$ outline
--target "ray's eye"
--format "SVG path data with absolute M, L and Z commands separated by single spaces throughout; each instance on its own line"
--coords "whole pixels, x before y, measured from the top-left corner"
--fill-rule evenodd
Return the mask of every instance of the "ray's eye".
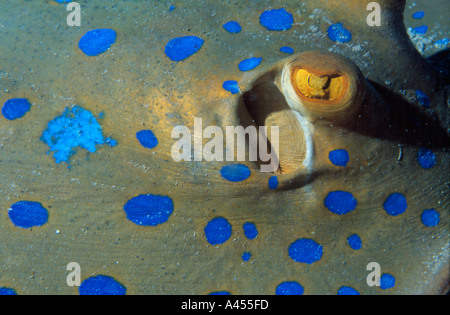
M 294 77 L 295 85 L 297 89 L 304 97 L 314 99 L 318 99 L 327 101 L 332 101 L 338 99 L 342 95 L 344 87 L 344 77 L 338 74 L 332 75 L 316 75 L 304 69 L 299 69 L 295 72 Z

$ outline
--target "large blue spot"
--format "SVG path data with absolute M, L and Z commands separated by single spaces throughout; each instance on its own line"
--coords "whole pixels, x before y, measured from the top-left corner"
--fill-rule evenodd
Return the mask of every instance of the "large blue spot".
M 138 225 L 147 226 L 155 226 L 162 223 L 166 222 L 169 218 L 173 211 L 174 206 L 171 197 L 163 196 L 148 194 L 146 195 L 140 195 L 131 199 L 124 205 L 124 209 L 126 213 L 127 219 Z
M 0 296 L 12 296 L 17 295 L 17 294 L 14 289 L 8 288 L 0 287 Z
M 348 162 L 349 162 L 349 155 L 347 151 L 343 149 L 339 149 L 337 150 L 331 151 L 329 154 L 329 158 L 332 163 L 337 166 L 339 166 L 346 167 Z
M 216 245 L 225 243 L 231 236 L 232 232 L 232 227 L 226 219 L 221 217 L 218 217 L 211 220 L 205 227 L 204 231 L 208 242 L 212 245 Z
M 240 92 L 239 85 L 238 87 L 238 82 L 233 80 L 228 80 L 223 83 L 223 88 L 228 91 L 232 93 L 232 94 L 236 94 Z
M 414 13 L 413 12 L 412 17 L 415 19 L 422 19 L 425 15 L 424 11 L 418 11 Z
M 280 51 L 287 54 L 292 54 L 294 53 L 294 49 L 292 47 L 286 46 L 284 46 L 280 48 Z
M 127 290 L 124 286 L 111 277 L 102 275 L 98 275 L 100 276 L 92 277 L 87 279 L 82 282 L 79 288 L 79 294 L 82 295 L 125 295 Z
M 341 215 L 347 214 L 355 209 L 357 205 L 357 201 L 351 193 L 342 191 L 334 191 L 329 193 L 326 197 L 324 201 L 325 206 L 332 212 Z
M 389 289 L 395 287 L 395 281 L 396 281 L 395 277 L 389 274 L 383 274 L 380 279 L 380 288 L 384 290 Z
M 337 295 L 348 295 L 346 296 L 360 295 L 360 293 L 356 290 L 350 287 L 344 286 L 338 290 Z
M 356 250 L 360 250 L 362 247 L 362 242 L 360 237 L 356 234 L 355 234 L 351 236 L 347 239 L 348 246 L 349 245 L 352 249 Z
M 21 98 L 17 98 L 13 99 L 7 100 L 2 108 L 2 114 L 5 118 L 9 120 L 13 120 L 21 118 L 30 110 L 31 106 L 27 99 Z
M 250 240 L 252 240 L 256 238 L 258 234 L 258 232 L 255 224 L 250 222 L 248 222 L 243 225 L 244 235 Z
M 304 288 L 298 282 L 290 281 L 288 282 L 284 282 L 278 285 L 275 292 L 276 295 L 303 295 L 304 291 Z
M 407 202 L 406 198 L 403 194 L 399 193 L 394 193 L 390 195 L 389 195 L 385 202 L 384 201 L 383 207 L 388 214 L 393 216 L 397 216 L 404 213 L 406 211 L 407 207 Z
M 426 148 L 420 148 L 417 155 L 417 160 L 421 167 L 425 169 L 430 169 L 434 167 L 437 164 L 436 159 L 436 155 L 430 150 Z
M 223 25 L 223 27 L 227 32 L 232 33 L 239 33 L 241 31 L 241 27 L 238 22 L 234 21 L 229 21 Z
M 269 10 L 263 12 L 260 17 L 260 21 L 261 25 L 268 29 L 270 31 L 283 31 L 287 30 L 291 28 L 294 21 L 292 14 L 288 12 L 283 8 L 279 9 L 275 9 Z
M 116 32 L 111 29 L 96 29 L 87 32 L 79 41 L 79 47 L 86 55 L 91 56 L 96 56 L 107 51 L 116 40 Z
M 173 61 L 180 61 L 185 59 L 193 55 L 198 52 L 198 50 L 203 46 L 204 40 L 196 36 L 185 36 L 183 37 L 175 38 L 169 41 L 165 48 L 165 54 Z
M 269 178 L 268 184 L 270 189 L 277 189 L 279 184 L 277 176 L 273 176 Z
M 238 182 L 246 180 L 251 174 L 251 173 L 250 169 L 246 166 L 242 164 L 233 164 L 231 165 L 227 165 L 222 168 L 220 172 L 221 172 L 222 177 L 227 180 L 233 182 Z
M 309 264 L 319 261 L 322 257 L 323 251 L 323 247 L 317 243 L 313 240 L 309 239 L 299 239 L 291 244 L 288 251 L 290 258 L 297 262 Z
M 418 34 L 422 35 L 425 34 L 428 30 L 428 26 L 426 25 L 421 25 L 423 26 L 419 26 L 412 29 L 412 33 L 414 34 Z
M 422 106 L 427 108 L 430 107 L 431 103 L 429 98 L 426 93 L 418 89 L 416 90 L 415 91 L 417 101 L 422 105 Z
M 10 218 L 14 225 L 23 228 L 28 228 L 36 226 L 41 226 L 45 224 L 48 220 L 49 215 L 47 209 L 43 207 L 41 203 L 28 201 L 21 201 L 12 205 L 8 212 Z
M 344 43 L 351 41 L 352 37 L 351 32 L 343 27 L 343 23 L 337 23 L 330 26 L 327 31 L 328 33 L 329 38 L 333 41 Z
M 101 127 L 92 113 L 80 107 L 76 106 L 70 109 L 66 108 L 62 115 L 55 118 L 48 123 L 48 127 L 42 135 L 41 140 L 49 146 L 51 151 L 55 152 L 53 156 L 56 163 L 65 162 L 69 162 L 70 157 L 77 152 L 74 150 L 78 147 L 88 150 L 90 152 L 96 152 L 96 145 L 104 144 L 105 140 L 102 134 Z
M 429 227 L 434 227 L 438 225 L 440 221 L 440 214 L 434 209 L 426 209 L 428 210 L 424 210 L 421 216 L 421 220 L 423 224 Z
M 156 137 L 151 130 L 143 130 L 136 133 L 136 136 L 141 145 L 145 147 L 146 148 L 151 149 L 157 146 L 158 145 L 158 141 Z
M 262 58 L 259 58 L 253 57 L 244 60 L 239 63 L 239 69 L 242 71 L 247 71 L 252 70 L 258 66 L 259 66 L 262 60 Z

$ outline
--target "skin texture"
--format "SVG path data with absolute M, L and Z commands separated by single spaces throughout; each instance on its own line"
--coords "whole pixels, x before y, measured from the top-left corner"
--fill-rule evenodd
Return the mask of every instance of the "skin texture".
M 97 275 L 111 276 L 125 286 L 128 294 L 204 294 L 225 290 L 235 294 L 273 294 L 282 281 L 296 281 L 303 286 L 305 294 L 336 294 L 340 287 L 349 285 L 363 294 L 440 294 L 446 291 L 448 279 L 449 240 L 448 236 L 449 178 L 447 85 L 440 75 L 414 48 L 403 25 L 404 0 L 379 1 L 383 12 L 382 27 L 367 27 L 367 0 L 274 1 L 269 8 L 265 1 L 173 2 L 176 10 L 170 11 L 165 3 L 146 4 L 135 1 L 82 2 L 82 27 L 67 27 L 65 6 L 52 1 L 14 1 L 0 4 L 0 24 L 5 32 L 0 58 L 0 104 L 13 97 L 27 98 L 32 104 L 31 110 L 20 120 L 8 121 L 0 116 L 0 286 L 13 288 L 20 294 L 78 294 L 78 288 L 66 286 L 67 263 L 80 263 L 82 279 Z M 227 182 L 219 172 L 229 162 L 174 162 L 171 156 L 172 130 L 176 125 L 185 125 L 193 132 L 194 117 L 203 119 L 203 126 L 235 126 L 250 123 L 245 110 L 244 94 L 252 91 L 255 82 L 288 57 L 278 49 L 286 44 L 296 51 L 331 51 L 347 58 L 358 67 L 367 81 L 367 98 L 355 120 L 341 125 L 319 120 L 311 127 L 314 152 L 312 169 L 295 169 L 296 158 L 290 158 L 290 174 L 279 175 L 280 187 L 274 191 L 266 184 L 273 174 L 261 173 L 257 163 L 243 162 L 251 171 L 251 176 L 243 182 Z M 96 115 L 105 113 L 101 123 L 103 134 L 117 140 L 117 147 L 99 146 L 96 153 L 89 154 L 83 149 L 71 157 L 70 164 L 58 163 L 47 152 L 49 147 L 39 139 L 48 122 L 75 103 Z M 128 200 L 142 194 L 165 195 L 173 200 L 174 210 L 168 221 L 154 227 L 137 226 L 127 219 L 123 207 Z M 50 211 L 48 223 L 26 230 L 13 225 L 8 216 L 10 205 L 22 200 L 39 202 Z M 108 51 L 96 57 L 87 57 L 76 45 L 87 31 L 101 27 L 114 28 L 118 39 Z M 164 53 L 165 46 L 173 37 L 197 35 L 206 42 L 196 54 L 178 63 L 171 61 Z M 296 239 L 311 238 L 324 247 L 322 259 L 310 265 L 296 262 L 289 257 L 288 248 Z M 260 14 L 268 9 L 282 7 L 293 13 L 295 23 L 290 30 L 271 33 L 259 23 Z M 330 212 L 323 203 L 327 193 L 337 190 L 350 191 L 358 201 L 356 210 L 341 216 Z M 224 244 L 212 246 L 206 239 L 204 228 L 214 217 L 225 217 L 233 227 L 232 237 Z M 396 286 L 388 290 L 368 286 L 366 265 L 378 261 L 382 272 L 396 276 Z M 393 218 L 383 210 L 383 202 L 395 191 L 406 196 L 408 204 L 406 212 Z M 327 29 L 333 23 L 341 23 L 353 34 L 348 44 L 337 44 L 328 38 Z M 420 147 L 430 147 L 436 155 L 437 165 L 431 169 L 422 169 L 416 159 Z M 351 160 L 346 168 L 333 165 L 328 158 L 329 152 L 336 149 L 347 149 Z M 136 138 L 136 132 L 150 128 L 158 139 L 158 145 L 152 149 L 144 148 Z M 423 210 L 432 208 L 439 212 L 441 221 L 437 227 L 428 228 L 419 220 Z M 239 72 L 238 62 L 251 57 L 263 57 L 261 65 L 249 72 Z M 260 232 L 255 240 L 245 238 L 242 227 L 245 222 L 254 222 Z M 417 88 L 429 95 L 432 107 L 424 110 L 414 97 Z M 243 30 L 238 34 L 228 34 L 221 26 L 231 20 L 239 21 Z M 347 238 L 356 233 L 362 238 L 362 250 L 356 251 L 347 246 Z M 241 93 L 232 94 L 222 88 L 224 80 L 238 80 Z M 284 97 L 275 91 L 267 95 L 269 102 L 282 107 Z M 272 124 L 292 126 L 287 117 L 277 116 Z M 252 252 L 250 260 L 244 263 L 241 257 L 244 252 Z M 419 126 L 412 124 L 412 114 L 424 123 Z

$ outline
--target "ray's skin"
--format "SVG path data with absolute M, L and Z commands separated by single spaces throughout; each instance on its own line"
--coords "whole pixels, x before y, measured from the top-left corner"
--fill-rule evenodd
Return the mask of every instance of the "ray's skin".
M 448 87 L 439 73 L 413 47 L 402 24 L 405 1 L 381 0 L 382 26 L 367 26 L 367 1 L 274 1 L 269 9 L 264 1 L 193 3 L 176 2 L 173 12 L 160 2 L 150 5 L 128 1 L 98 9 L 94 0 L 83 5 L 83 20 L 81 28 L 66 28 L 60 6 L 51 2 L 24 4 L 18 0 L 3 8 L 0 23 L 6 26 L 5 38 L 9 45 L 1 50 L 0 104 L 13 97 L 27 97 L 34 106 L 20 121 L 0 120 L 0 287 L 13 287 L 19 293 L 78 293 L 76 288 L 65 285 L 67 263 L 79 262 L 83 279 L 99 274 L 113 276 L 132 294 L 203 294 L 225 290 L 235 294 L 273 294 L 282 281 L 298 281 L 308 294 L 334 294 L 343 286 L 351 286 L 362 294 L 440 294 L 446 292 L 448 281 L 449 138 Z M 289 129 L 281 142 L 280 171 L 262 174 L 258 163 L 243 162 L 252 172 L 244 182 L 226 182 L 219 171 L 230 162 L 174 162 L 171 155 L 173 127 L 181 124 L 193 130 L 195 118 L 202 118 L 204 127 L 212 125 L 221 127 L 267 123 Z M 289 102 L 279 74 L 285 65 L 304 54 L 310 54 L 313 91 L 304 92 L 310 96 L 326 85 L 314 59 L 337 58 L 336 67 L 354 68 L 358 105 L 341 118 L 318 116 L 310 119 L 301 109 Z M 40 138 L 49 121 L 75 103 L 97 115 L 105 113 L 101 121 L 103 133 L 117 140 L 117 147 L 101 146 L 94 155 L 81 150 L 67 163 L 56 163 Z M 166 223 L 151 227 L 138 226 L 127 220 L 123 207 L 128 200 L 144 193 L 171 197 L 175 210 Z M 23 200 L 38 201 L 49 210 L 49 221 L 41 227 L 23 229 L 13 225 L 6 213 L 13 203 Z M 76 47 L 81 35 L 100 25 L 114 28 L 118 34 L 117 42 L 106 52 L 96 57 L 87 57 Z M 201 50 L 184 61 L 172 62 L 164 53 L 164 47 L 171 38 L 193 34 L 206 40 Z M 271 33 L 258 23 L 262 11 L 281 7 L 293 13 L 295 22 L 290 30 Z M 289 245 L 304 237 L 324 246 L 321 260 L 308 265 L 294 261 L 289 254 Z M 220 245 L 210 245 L 203 228 L 215 217 L 225 217 L 233 227 L 231 239 Z M 350 192 L 358 202 L 355 210 L 343 215 L 332 213 L 325 205 L 326 196 L 333 191 Z M 396 276 L 396 287 L 386 290 L 366 285 L 368 263 L 378 262 L 382 272 Z M 382 205 L 393 192 L 405 195 L 408 207 L 405 213 L 391 217 Z M 342 23 L 353 35 L 349 44 L 337 44 L 329 39 L 326 29 L 333 23 Z M 421 147 L 431 148 L 438 162 L 432 169 L 422 169 L 416 158 Z M 155 149 L 144 148 L 136 138 L 137 131 L 151 129 L 159 141 Z M 440 224 L 432 229 L 419 220 L 424 210 L 433 208 L 440 213 Z M 351 157 L 346 167 L 331 164 L 329 152 L 344 148 Z M 252 71 L 240 72 L 238 62 L 251 56 L 264 58 L 262 64 Z M 417 88 L 429 95 L 432 107 L 424 110 L 412 96 Z M 228 34 L 220 26 L 230 20 L 238 20 L 244 29 L 238 34 Z M 241 226 L 252 221 L 260 231 L 256 239 L 246 239 Z M 240 93 L 233 95 L 221 87 L 225 80 L 238 80 Z M 358 252 L 349 247 L 346 239 L 355 233 L 361 237 L 363 244 Z M 290 45 L 300 54 L 287 57 L 278 51 L 281 46 Z M 20 13 L 27 24 L 18 30 L 13 17 Z M 269 189 L 269 177 L 278 176 L 279 188 Z M 298 121 L 299 115 L 308 119 L 308 130 Z M 251 252 L 251 259 L 244 263 L 241 258 L 243 252 Z M 298 75 L 300 82 L 309 75 Z

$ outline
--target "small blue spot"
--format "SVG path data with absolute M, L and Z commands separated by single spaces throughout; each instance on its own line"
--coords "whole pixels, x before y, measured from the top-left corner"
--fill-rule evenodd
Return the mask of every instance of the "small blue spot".
M 290 281 L 288 282 L 284 282 L 278 285 L 275 292 L 276 295 L 303 295 L 304 291 L 304 288 L 298 282 Z
M 143 130 L 136 133 L 136 136 L 141 145 L 146 148 L 151 149 L 157 146 L 158 145 L 158 141 L 156 137 L 151 130 Z
M 173 6 L 172 4 L 169 8 L 169 12 L 173 11 L 175 8 L 174 4 Z
M 231 236 L 232 232 L 232 227 L 226 219 L 221 217 L 218 217 L 213 219 L 206 225 L 204 229 L 207 241 L 212 245 L 216 245 L 225 243 Z
M 250 169 L 246 166 L 242 164 L 233 164 L 231 165 L 227 165 L 222 168 L 220 172 L 223 178 L 231 182 L 238 182 L 243 181 L 250 177 L 251 173 Z
M 425 169 L 430 169 L 434 167 L 437 164 L 436 159 L 436 155 L 430 150 L 426 148 L 420 148 L 417 155 L 417 160 L 421 167 Z
M 279 184 L 277 176 L 273 176 L 269 178 L 268 184 L 270 189 L 277 189 Z
M 288 46 L 284 46 L 280 48 L 280 51 L 287 54 L 292 54 L 294 53 L 294 49 Z
M 74 150 L 79 147 L 93 153 L 96 152 L 96 145 L 104 144 L 105 140 L 101 131 L 101 127 L 94 116 L 88 111 L 80 107 L 76 106 L 70 109 L 66 108 L 62 115 L 55 118 L 48 123 L 48 127 L 42 135 L 41 140 L 49 146 L 51 151 L 55 152 L 53 156 L 56 163 L 65 162 L 69 162 L 70 157 L 77 152 Z
M 109 146 L 114 147 L 117 145 L 117 141 L 116 140 L 109 137 L 106 139 L 106 142 Z
M 422 19 L 425 15 L 424 11 L 418 11 L 414 13 L 413 12 L 412 17 L 415 19 Z
M 380 288 L 384 290 L 386 290 L 395 287 L 395 281 L 396 281 L 395 277 L 389 274 L 383 274 L 380 279 Z
M 354 210 L 357 205 L 357 201 L 351 193 L 342 191 L 333 191 L 328 194 L 324 201 L 325 206 L 332 212 L 339 215 L 343 215 L 348 213 Z
M 331 151 L 329 154 L 329 158 L 332 163 L 337 166 L 339 166 L 346 167 L 348 162 L 350 158 L 348 153 L 346 150 L 342 149 L 338 149 L 338 150 Z
M 362 242 L 360 237 L 356 234 L 350 236 L 347 240 L 348 245 L 354 250 L 360 250 L 362 247 Z
M 15 225 L 22 228 L 38 227 L 44 225 L 48 220 L 49 215 L 47 209 L 44 208 L 41 203 L 28 201 L 21 201 L 12 205 L 8 212 L 9 217 L 13 223 Z
M 351 41 L 352 37 L 351 32 L 345 28 L 343 27 L 343 23 L 337 23 L 330 26 L 327 31 L 328 33 L 329 38 L 333 41 L 344 43 Z
M 174 207 L 172 199 L 166 196 L 148 194 L 146 195 L 140 195 L 131 199 L 123 206 L 126 213 L 127 219 L 138 225 L 145 226 L 154 226 L 166 222 L 169 218 L 173 211 Z
M 2 114 L 5 118 L 9 120 L 13 120 L 21 118 L 30 110 L 31 106 L 27 99 L 21 98 L 17 98 L 13 99 L 7 100 L 2 108 Z
M 268 29 L 270 31 L 285 31 L 291 28 L 294 21 L 292 14 L 288 12 L 283 8 L 279 9 L 275 9 L 269 10 L 263 12 L 260 17 L 260 21 L 261 25 Z
M 247 261 L 251 258 L 251 253 L 247 252 L 244 252 L 241 258 L 242 258 L 242 260 L 246 262 Z
M 0 296 L 12 296 L 17 295 L 17 294 L 14 289 L 8 288 L 0 287 Z
M 428 30 L 428 26 L 426 25 L 421 25 L 423 26 L 419 26 L 412 29 L 412 33 L 415 34 L 426 34 L 426 33 Z
M 255 224 L 250 222 L 248 222 L 243 225 L 244 235 L 250 240 L 252 240 L 256 238 L 258 234 L 258 232 Z
M 428 210 L 424 210 L 421 216 L 421 219 L 422 223 L 428 227 L 434 227 L 438 225 L 440 221 L 440 214 L 434 209 L 426 209 Z
M 351 296 L 355 295 L 360 295 L 360 293 L 356 290 L 350 287 L 344 286 L 338 290 L 337 295 Z
M 125 295 L 127 290 L 124 286 L 111 277 L 102 275 L 100 275 L 95 277 L 91 277 L 87 279 L 82 282 L 79 288 L 79 294 L 82 295 Z
M 232 33 L 239 33 L 241 31 L 241 27 L 239 23 L 235 21 L 229 21 L 223 25 L 223 27 L 227 32 Z
M 406 211 L 407 207 L 407 202 L 406 198 L 403 194 L 399 193 L 393 193 L 387 198 L 383 205 L 383 207 L 388 214 L 392 216 L 397 216 L 404 213 Z
M 232 94 L 236 94 L 240 92 L 239 86 L 237 81 L 229 80 L 230 81 L 225 81 L 223 84 L 223 88 L 228 91 L 232 93 Z
M 176 38 L 169 41 L 165 48 L 165 54 L 173 61 L 180 61 L 185 59 L 197 53 L 202 46 L 204 42 L 204 40 L 196 36 L 185 36 L 183 37 Z
M 79 47 L 86 55 L 91 56 L 96 56 L 107 51 L 116 40 L 116 32 L 111 29 L 96 29 L 87 32 L 79 41 Z
M 56 2 L 61 3 L 66 3 L 74 1 L 72 0 L 53 0 Z
M 309 239 L 298 239 L 297 241 L 293 242 L 290 246 L 288 251 L 290 258 L 297 262 L 309 264 L 319 261 L 322 257 L 323 251 L 323 247 L 317 243 L 313 240 Z
M 262 60 L 262 58 L 259 58 L 253 57 L 244 60 L 239 63 L 239 69 L 242 71 L 247 71 L 255 69 L 258 65 L 259 66 Z
M 428 108 L 431 105 L 429 97 L 422 91 L 417 89 L 415 92 L 417 101 L 424 107 Z
M 215 292 L 212 292 L 208 295 L 231 295 L 230 292 L 224 291 L 219 291 Z

